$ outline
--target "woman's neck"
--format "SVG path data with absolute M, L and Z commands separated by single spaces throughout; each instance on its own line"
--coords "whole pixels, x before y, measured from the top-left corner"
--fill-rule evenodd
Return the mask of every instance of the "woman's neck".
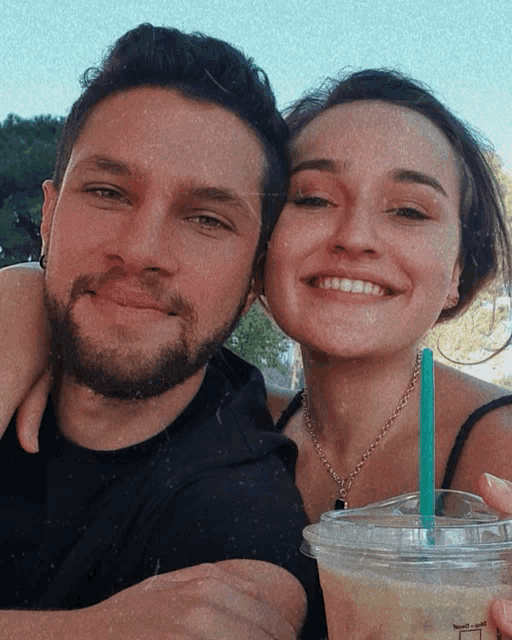
M 351 469 L 358 463 L 362 455 L 375 440 L 402 398 L 411 380 L 416 358 L 415 349 L 388 357 L 327 361 L 320 356 L 303 349 L 305 381 L 307 392 L 308 408 L 316 436 L 328 458 L 340 468 Z M 415 390 L 393 426 L 393 431 L 398 431 L 401 425 L 417 415 L 417 390 Z

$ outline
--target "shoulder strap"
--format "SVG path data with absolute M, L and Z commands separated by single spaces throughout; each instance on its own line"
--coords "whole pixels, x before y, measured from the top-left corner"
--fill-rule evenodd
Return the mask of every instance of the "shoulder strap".
M 280 433 L 283 431 L 289 421 L 295 414 L 299 409 L 301 405 L 302 399 L 303 389 L 296 394 L 289 404 L 284 410 L 278 420 L 276 424 L 276 431 Z
M 473 427 L 480 419 L 490 412 L 503 406 L 512 405 L 512 395 L 507 395 L 491 401 L 475 410 L 466 420 L 458 432 L 454 445 L 449 456 L 441 489 L 449 489 L 451 485 L 458 461 L 462 452 L 464 446 L 471 433 Z

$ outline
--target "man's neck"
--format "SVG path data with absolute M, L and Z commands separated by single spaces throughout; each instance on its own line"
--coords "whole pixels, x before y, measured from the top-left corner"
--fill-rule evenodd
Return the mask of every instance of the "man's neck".
M 203 381 L 206 369 L 204 368 L 181 384 L 159 396 L 147 400 L 127 401 L 106 398 L 66 377 L 62 380 L 56 401 L 59 430 L 65 438 L 82 447 L 97 450 L 118 450 L 146 440 L 167 428 L 183 411 L 190 403 L 197 393 Z

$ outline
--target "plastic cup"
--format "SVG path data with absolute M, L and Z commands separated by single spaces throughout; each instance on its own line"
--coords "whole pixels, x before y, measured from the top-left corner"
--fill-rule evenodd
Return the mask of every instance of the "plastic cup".
M 436 491 L 435 528 L 422 527 L 418 493 L 405 495 L 362 508 L 323 513 L 319 522 L 305 528 L 302 551 L 317 559 L 326 612 L 329 640 L 397 640 L 405 638 L 419 640 L 495 640 L 508 638 L 497 629 L 491 619 L 489 609 L 494 598 L 512 596 L 511 576 L 512 558 L 512 519 L 502 519 L 477 496 L 459 491 Z

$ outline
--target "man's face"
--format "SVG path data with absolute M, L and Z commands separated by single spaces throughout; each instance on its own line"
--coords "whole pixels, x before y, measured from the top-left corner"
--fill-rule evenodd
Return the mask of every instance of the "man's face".
M 231 330 L 239 315 L 250 306 L 256 292 L 251 290 L 252 265 L 260 233 L 264 158 L 261 144 L 252 130 L 232 113 L 219 106 L 186 98 L 179 91 L 143 86 L 111 96 L 95 107 L 74 147 L 60 190 L 46 181 L 41 231 L 47 259 L 46 298 L 65 372 L 107 397 L 140 398 L 158 395 L 198 371 Z

